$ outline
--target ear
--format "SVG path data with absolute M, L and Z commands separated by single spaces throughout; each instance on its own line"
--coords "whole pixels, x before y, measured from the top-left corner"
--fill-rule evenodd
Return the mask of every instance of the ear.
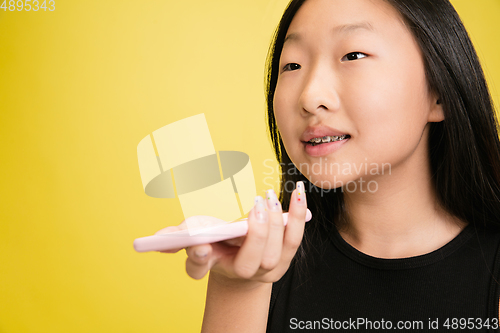
M 440 122 L 444 120 L 445 119 L 444 114 L 443 108 L 441 102 L 439 98 L 431 98 L 432 101 L 430 106 L 430 110 L 428 118 L 428 122 Z

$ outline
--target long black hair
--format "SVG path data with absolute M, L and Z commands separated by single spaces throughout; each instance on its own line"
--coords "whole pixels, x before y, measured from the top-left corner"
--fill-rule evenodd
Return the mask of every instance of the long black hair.
M 422 51 L 428 87 L 438 96 L 444 112 L 445 121 L 430 124 L 429 139 L 429 152 L 432 180 L 439 202 L 448 212 L 464 221 L 496 231 L 500 231 L 500 147 L 498 123 L 495 117 L 493 105 L 479 60 L 466 30 L 457 13 L 448 0 L 384 0 L 392 5 L 401 15 Z M 291 194 L 288 184 L 302 180 L 306 186 L 308 206 L 314 217 L 314 223 L 306 224 L 305 238 L 296 256 L 301 257 L 308 249 L 307 234 L 324 231 L 345 217 L 345 209 L 342 191 L 337 189 L 326 192 L 310 183 L 293 164 L 285 149 L 274 117 L 273 100 L 278 77 L 280 57 L 288 28 L 294 16 L 306 0 L 292 0 L 286 9 L 275 33 L 268 55 L 266 71 L 267 120 L 269 133 L 281 171 L 280 200 L 284 209 L 288 211 Z

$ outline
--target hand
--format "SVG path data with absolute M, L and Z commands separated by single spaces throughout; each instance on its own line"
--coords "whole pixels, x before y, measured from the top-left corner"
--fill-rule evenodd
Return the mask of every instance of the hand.
M 186 261 L 186 270 L 189 276 L 196 279 L 202 279 L 210 269 L 220 279 L 236 281 L 275 282 L 281 278 L 287 270 L 301 242 L 303 234 L 307 207 L 303 182 L 298 182 L 297 187 L 292 193 L 287 226 L 284 228 L 281 206 L 273 190 L 268 190 L 266 200 L 259 196 L 256 197 L 256 204 L 250 213 L 248 219 L 248 232 L 246 236 L 216 243 L 193 246 L 186 249 L 188 257 Z M 169 232 L 187 228 L 184 222 L 177 226 L 164 229 L 158 233 Z M 177 248 L 167 252 L 177 252 Z

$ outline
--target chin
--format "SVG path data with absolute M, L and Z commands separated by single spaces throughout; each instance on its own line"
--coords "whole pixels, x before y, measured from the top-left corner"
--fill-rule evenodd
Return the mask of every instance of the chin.
M 315 186 L 324 190 L 331 190 L 342 187 L 347 183 L 353 180 L 344 175 L 338 174 L 334 175 L 306 175 L 306 178 Z

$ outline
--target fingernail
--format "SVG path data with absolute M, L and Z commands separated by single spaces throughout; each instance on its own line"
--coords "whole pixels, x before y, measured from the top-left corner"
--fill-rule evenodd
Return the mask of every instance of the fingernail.
M 255 212 L 255 216 L 257 217 L 257 221 L 261 223 L 265 223 L 266 221 L 266 214 L 264 205 L 264 201 L 262 197 L 260 196 L 256 196 L 254 201 L 255 203 L 255 208 L 254 206 Z
M 306 199 L 304 187 L 304 183 L 302 181 L 298 181 L 296 184 L 297 194 L 297 203 L 305 205 L 306 203 Z
M 273 189 L 269 189 L 266 194 L 268 195 L 266 195 L 268 202 L 268 207 L 269 207 L 271 211 L 279 211 L 281 208 L 281 206 L 276 194 L 274 190 Z
M 206 250 L 202 249 L 197 249 L 195 252 L 196 257 L 201 258 L 203 258 L 207 256 L 208 254 Z

